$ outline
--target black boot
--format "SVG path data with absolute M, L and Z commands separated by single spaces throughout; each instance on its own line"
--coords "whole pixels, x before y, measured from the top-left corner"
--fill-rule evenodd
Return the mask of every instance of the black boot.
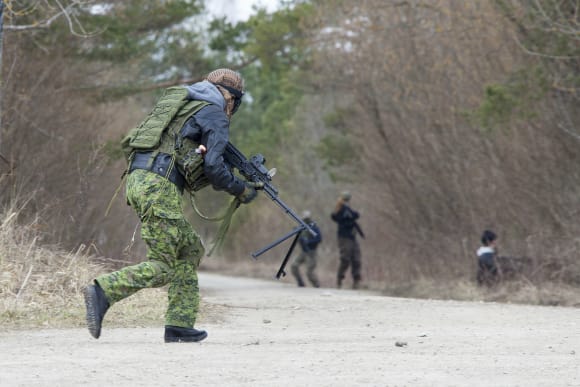
M 195 328 L 186 328 L 174 326 L 165 326 L 165 332 L 164 339 L 166 343 L 179 342 L 198 342 L 204 340 L 208 335 L 206 331 L 194 329 Z
M 97 284 L 87 286 L 84 290 L 84 297 L 86 308 L 86 319 L 88 328 L 90 333 L 94 338 L 99 339 L 101 332 L 101 327 L 103 319 L 110 305 L 102 288 Z

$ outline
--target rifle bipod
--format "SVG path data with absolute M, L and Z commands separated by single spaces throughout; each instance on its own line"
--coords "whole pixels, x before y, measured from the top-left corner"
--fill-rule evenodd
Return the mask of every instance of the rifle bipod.
M 254 259 L 276 246 L 285 241 L 295 235 L 295 237 L 284 258 L 276 275 L 276 278 L 279 279 L 286 275 L 285 268 L 288 262 L 297 243 L 301 232 L 307 229 L 301 225 L 292 230 L 292 231 L 273 242 L 259 250 L 251 254 Z

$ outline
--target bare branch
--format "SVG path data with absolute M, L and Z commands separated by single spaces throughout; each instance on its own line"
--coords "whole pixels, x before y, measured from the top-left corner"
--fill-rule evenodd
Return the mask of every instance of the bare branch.
M 67 8 L 43 21 L 32 24 L 24 25 L 5 25 L 3 30 L 13 30 L 18 31 L 36 29 L 41 29 L 50 27 L 54 21 L 56 21 L 59 17 L 63 16 L 74 7 L 70 4 Z
M 100 33 L 100 31 L 90 32 L 85 31 L 83 26 L 76 16 L 74 10 L 94 3 L 93 0 L 84 1 L 72 0 L 68 4 L 64 4 L 59 0 L 45 0 L 49 10 L 45 19 L 29 24 L 17 25 L 19 24 L 5 24 L 3 29 L 7 31 L 20 31 L 44 29 L 48 28 L 61 17 L 65 18 L 71 34 L 80 37 L 88 37 Z M 25 11 L 18 11 L 11 9 L 8 10 L 13 18 L 32 12 L 36 7 L 38 2 Z
M 545 54 L 528 49 L 520 40 L 517 36 L 518 35 L 514 35 L 514 39 L 518 46 L 526 53 L 530 55 L 536 56 L 544 58 L 563 60 L 567 60 L 580 58 L 580 56 L 576 55 L 571 56 L 553 55 Z

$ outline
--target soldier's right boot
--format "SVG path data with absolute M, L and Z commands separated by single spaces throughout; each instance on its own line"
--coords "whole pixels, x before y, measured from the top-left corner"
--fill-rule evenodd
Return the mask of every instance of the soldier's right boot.
M 192 328 L 186 328 L 174 326 L 165 326 L 165 330 L 164 339 L 166 343 L 181 342 L 198 342 L 204 340 L 208 336 L 207 332 L 203 330 L 199 330 Z
M 86 309 L 86 320 L 89 332 L 94 338 L 99 339 L 101 332 L 101 327 L 103 319 L 110 305 L 102 288 L 96 283 L 94 285 L 90 285 L 85 288 L 83 292 Z

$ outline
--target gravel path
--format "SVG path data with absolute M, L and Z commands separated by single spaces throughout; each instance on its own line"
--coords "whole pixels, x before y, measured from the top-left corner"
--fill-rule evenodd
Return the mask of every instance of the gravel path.
M 95 341 L 85 329 L 14 331 L 0 332 L 0 386 L 334 386 L 580 386 L 580 309 L 569 308 L 388 298 L 364 291 L 300 288 L 280 282 L 233 278 L 200 272 L 202 298 L 209 306 L 210 313 L 200 321 L 197 327 L 208 331 L 209 337 L 201 343 L 164 344 L 162 328 L 107 329 L 105 324 L 101 338 Z

